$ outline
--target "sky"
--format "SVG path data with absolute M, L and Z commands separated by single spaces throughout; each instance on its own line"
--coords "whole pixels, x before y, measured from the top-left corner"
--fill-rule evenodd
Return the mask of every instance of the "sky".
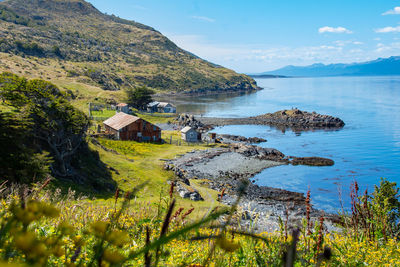
M 189 51 L 206 60 L 244 73 L 256 73 L 273 70 L 288 65 L 309 65 L 315 63 L 348 63 L 372 60 L 379 58 L 400 55 L 400 0 L 275 0 L 117 0 L 88 0 L 96 7 L 103 12 L 139 22 L 152 27 L 159 31 L 185 50 Z

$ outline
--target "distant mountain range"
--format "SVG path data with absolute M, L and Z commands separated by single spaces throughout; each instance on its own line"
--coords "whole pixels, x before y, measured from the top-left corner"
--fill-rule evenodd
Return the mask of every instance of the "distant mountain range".
M 304 77 L 339 76 L 371 76 L 375 75 L 379 76 L 384 75 L 400 75 L 400 56 L 394 56 L 387 58 L 379 58 L 376 60 L 366 62 L 346 64 L 331 64 L 327 65 L 319 63 L 307 66 L 288 66 L 272 71 L 260 73 L 259 75 L 276 75 L 297 77 L 301 76 Z M 257 75 L 253 75 L 251 77 L 257 77 Z

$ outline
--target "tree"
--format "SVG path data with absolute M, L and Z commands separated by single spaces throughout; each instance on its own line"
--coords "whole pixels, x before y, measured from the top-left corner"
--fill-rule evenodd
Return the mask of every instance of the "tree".
M 0 112 L 0 145 L 1 149 L 0 158 L 0 177 L 11 182 L 24 183 L 41 180 L 49 173 L 49 168 L 51 161 L 46 152 L 37 152 L 32 142 L 31 141 L 33 136 L 31 129 L 32 123 L 26 118 L 19 114 L 11 112 Z
M 151 102 L 152 102 L 152 96 L 155 92 L 145 86 L 140 87 L 132 88 L 126 90 L 126 92 L 128 100 L 128 104 L 140 110 L 145 110 L 147 105 Z
M 60 91 L 55 85 L 39 79 L 28 81 L 13 74 L 7 73 L 0 74 L 0 94 L 4 102 L 12 106 L 32 122 L 31 130 L 33 138 L 33 142 L 36 146 L 38 151 L 44 150 L 49 151 L 54 161 L 51 167 L 53 174 L 59 177 L 65 177 L 73 175 L 73 169 L 71 165 L 72 158 L 85 140 L 87 129 L 89 125 L 89 121 L 84 113 L 74 108 L 69 102 L 70 95 Z

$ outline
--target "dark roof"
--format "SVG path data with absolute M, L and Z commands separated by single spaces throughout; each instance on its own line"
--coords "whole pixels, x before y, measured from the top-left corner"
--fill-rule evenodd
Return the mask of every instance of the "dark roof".
M 121 112 L 118 113 L 112 117 L 104 121 L 103 124 L 108 126 L 116 130 L 119 130 L 123 128 L 140 119 L 139 117 L 134 116 Z

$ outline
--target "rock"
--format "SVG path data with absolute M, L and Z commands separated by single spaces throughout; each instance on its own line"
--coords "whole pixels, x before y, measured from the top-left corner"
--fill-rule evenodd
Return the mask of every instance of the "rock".
M 220 138 L 220 142 L 225 143 L 224 140 L 224 139 L 228 139 L 230 141 L 240 142 L 251 143 L 260 143 L 268 141 L 262 138 L 254 137 L 247 138 L 243 136 L 235 135 L 224 134 L 219 136 L 222 137 L 222 141 Z
M 250 145 L 240 144 L 236 144 L 231 146 L 231 151 L 239 153 L 244 155 L 247 157 L 256 157 L 260 159 L 265 160 L 280 161 L 284 159 L 285 155 L 281 152 L 276 149 L 270 148 L 264 148 L 256 146 Z
M 177 182 L 175 186 L 176 190 L 178 193 L 182 198 L 187 198 L 193 201 L 202 201 L 204 200 L 197 190 L 194 189 L 186 184 L 180 183 L 182 182 Z
M 204 124 L 197 120 L 196 119 L 193 115 L 183 114 L 179 114 L 177 118 L 176 119 L 177 124 L 181 126 L 181 127 L 185 127 L 187 126 L 191 127 L 195 129 L 202 129 L 204 126 Z
M 189 200 L 196 201 L 202 201 L 204 200 L 198 192 L 197 191 L 192 193 L 191 193 L 189 198 L 191 199 Z
M 249 211 L 246 210 L 242 212 L 241 216 L 242 220 L 251 220 L 252 218 L 252 217 Z
M 291 157 L 292 159 L 288 162 L 291 163 L 293 165 L 299 165 L 318 166 L 332 166 L 334 165 L 334 161 L 330 159 L 318 157 Z

